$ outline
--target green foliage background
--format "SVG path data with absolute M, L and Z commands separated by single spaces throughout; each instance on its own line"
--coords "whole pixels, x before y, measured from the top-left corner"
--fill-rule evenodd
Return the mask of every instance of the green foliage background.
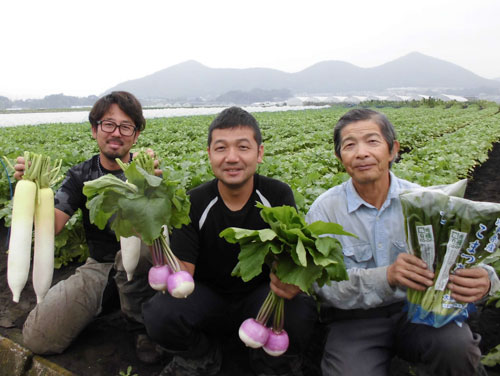
M 500 117 L 498 104 L 481 102 L 465 104 L 421 101 L 414 103 L 391 103 L 391 107 L 380 107 L 380 103 L 371 103 L 371 107 L 386 114 L 396 128 L 402 149 L 401 158 L 393 167 L 393 171 L 400 177 L 425 185 L 452 183 L 460 178 L 469 177 L 475 166 L 484 162 L 494 143 L 500 141 Z M 259 173 L 276 178 L 288 183 L 294 191 L 299 212 L 305 214 L 313 201 L 325 190 L 346 180 L 348 176 L 333 153 L 333 126 L 349 108 L 339 106 L 314 110 L 254 113 L 262 129 L 265 150 L 264 161 L 259 167 Z M 139 137 L 136 149 L 151 147 L 161 159 L 161 168 L 170 171 L 173 179 L 180 180 L 186 191 L 213 177 L 206 152 L 208 126 L 216 115 L 149 119 L 146 128 Z M 63 159 L 61 172 L 65 173 L 70 167 L 89 158 L 98 151 L 96 142 L 92 139 L 89 123 L 76 124 L 72 123 L 8 127 L 0 128 L 0 156 L 5 156 L 13 161 L 26 150 Z M 56 265 L 63 265 L 73 258 L 86 258 L 85 251 L 82 247 L 83 236 L 78 214 L 57 239 L 58 253 Z M 10 197 L 6 174 L 2 173 L 0 177 L 0 216 L 8 225 L 10 212 L 8 206 Z

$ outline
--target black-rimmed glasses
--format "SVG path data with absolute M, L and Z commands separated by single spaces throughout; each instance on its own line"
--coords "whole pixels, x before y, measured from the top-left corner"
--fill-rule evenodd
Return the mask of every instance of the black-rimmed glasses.
M 122 136 L 131 136 L 136 132 L 136 128 L 133 124 L 129 123 L 122 123 L 119 125 L 113 121 L 109 120 L 100 120 L 102 121 L 97 121 L 97 124 L 101 126 L 102 131 L 108 133 L 113 133 L 118 126 L 119 130 L 119 131 Z

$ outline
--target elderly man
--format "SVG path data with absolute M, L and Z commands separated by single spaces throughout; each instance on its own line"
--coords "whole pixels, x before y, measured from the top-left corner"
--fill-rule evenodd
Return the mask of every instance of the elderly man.
M 318 220 L 340 223 L 345 230 L 357 234 L 358 238 L 337 236 L 343 246 L 344 260 L 349 276 L 349 281 L 336 282 L 317 290 L 322 303 L 320 318 L 327 324 L 328 334 L 321 365 L 323 375 L 363 375 L 378 376 L 387 375 L 390 361 L 395 354 L 408 361 L 425 364 L 433 375 L 474 375 L 480 359 L 479 335 L 472 333 L 466 322 L 461 327 L 453 323 L 437 328 L 425 325 L 410 323 L 402 310 L 405 298 L 405 288 L 423 290 L 432 285 L 434 275 L 423 261 L 407 252 L 405 239 L 404 222 L 399 194 L 406 189 L 418 186 L 398 178 L 389 170 L 400 149 L 393 126 L 383 114 L 367 109 L 354 109 L 345 114 L 334 127 L 335 153 L 351 177 L 348 181 L 325 192 L 313 203 L 306 217 L 308 223 Z M 491 268 L 486 266 L 459 270 L 450 277 L 449 287 L 455 300 L 465 302 L 474 302 L 498 289 L 499 279 Z

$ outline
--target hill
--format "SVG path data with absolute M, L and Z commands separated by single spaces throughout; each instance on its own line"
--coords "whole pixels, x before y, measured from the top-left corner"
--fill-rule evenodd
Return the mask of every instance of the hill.
M 421 90 L 439 90 L 443 93 L 447 93 L 474 96 L 481 93 L 500 94 L 500 82 L 481 77 L 455 64 L 419 53 L 414 52 L 395 60 L 372 68 L 362 68 L 346 62 L 338 61 L 323 61 L 296 73 L 289 73 L 273 69 L 261 68 L 234 69 L 230 68 L 211 68 L 192 60 L 172 66 L 147 76 L 121 83 L 107 90 L 125 90 L 133 92 L 141 99 L 160 99 L 215 98 L 231 91 L 250 91 L 254 89 L 271 90 L 288 90 L 294 94 L 358 94 L 362 92 L 379 92 L 397 88 L 417 88 Z

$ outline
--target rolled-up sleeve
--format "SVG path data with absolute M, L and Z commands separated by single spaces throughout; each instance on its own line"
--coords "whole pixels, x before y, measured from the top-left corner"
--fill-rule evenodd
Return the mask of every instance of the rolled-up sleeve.
M 347 270 L 350 280 L 338 282 L 333 282 L 329 285 L 325 285 L 321 287 L 315 286 L 315 291 L 320 298 L 322 303 L 326 305 L 342 309 L 354 309 L 358 308 L 367 309 L 375 307 L 387 305 L 404 299 L 406 294 L 404 290 L 392 287 L 388 284 L 386 275 L 387 271 L 387 266 L 368 269 L 351 268 Z
M 387 279 L 387 267 L 397 256 L 398 252 L 405 252 L 404 230 L 401 224 L 403 220 L 392 210 L 398 210 L 392 207 L 380 213 L 377 209 L 354 204 L 349 208 L 348 202 L 350 198 L 346 185 L 333 188 L 326 192 L 315 201 L 306 215 L 306 223 L 312 223 L 318 221 L 338 223 L 347 231 L 357 235 L 357 238 L 340 235 L 331 235 L 342 243 L 344 260 L 349 278 L 347 281 L 333 282 L 329 285 L 315 286 L 315 291 L 322 304 L 342 309 L 367 309 L 391 304 L 405 299 L 406 291 L 400 288 L 390 286 Z M 384 237 L 380 242 L 375 240 L 375 229 L 377 225 L 383 233 Z M 378 218 L 379 214 L 383 214 L 383 218 Z M 381 222 L 387 225 L 380 226 Z

